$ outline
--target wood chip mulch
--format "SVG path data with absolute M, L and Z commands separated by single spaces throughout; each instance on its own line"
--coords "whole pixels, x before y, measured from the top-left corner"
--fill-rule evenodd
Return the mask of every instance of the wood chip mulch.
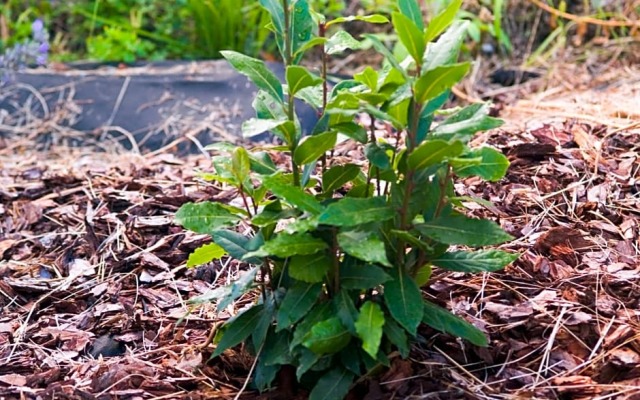
M 234 202 L 235 192 L 198 180 L 195 169 L 210 169 L 204 156 L 177 158 L 164 153 L 150 157 L 55 148 L 45 153 L 0 146 L 0 399 L 232 399 L 240 393 L 253 360 L 239 348 L 211 361 L 212 346 L 198 351 L 214 323 L 238 311 L 234 306 L 217 316 L 213 305 L 194 307 L 187 300 L 235 277 L 243 266 L 227 261 L 189 270 L 185 266 L 187 255 L 210 238 L 188 232 L 173 223 L 173 214 L 184 202 L 211 199 Z M 351 394 L 353 398 L 488 399 L 588 399 L 599 398 L 640 399 L 640 250 L 638 245 L 640 212 L 640 135 L 635 131 L 569 121 L 559 124 L 545 124 L 523 131 L 492 131 L 477 138 L 501 149 L 512 161 L 507 177 L 492 185 L 472 178 L 456 183 L 458 194 L 492 201 L 493 207 L 468 202 L 468 213 L 496 220 L 517 239 L 502 249 L 521 253 L 520 259 L 503 271 L 479 276 L 437 271 L 423 294 L 483 329 L 492 339 L 489 348 L 479 348 L 424 327 L 408 361 L 393 358 L 390 367 Z M 278 398 L 278 392 L 260 396 L 248 388 L 241 398 Z M 348 148 L 343 153 L 361 154 L 360 149 Z

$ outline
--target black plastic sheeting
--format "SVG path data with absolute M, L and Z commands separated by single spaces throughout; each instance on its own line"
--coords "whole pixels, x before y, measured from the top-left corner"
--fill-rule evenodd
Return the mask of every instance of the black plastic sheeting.
M 65 71 L 29 70 L 16 74 L 14 84 L 0 88 L 0 118 L 5 121 L 0 127 L 0 135 L 10 139 L 16 130 L 6 129 L 7 121 L 23 123 L 31 117 L 14 118 L 16 115 L 29 114 L 44 119 L 56 112 L 65 114 L 57 122 L 59 130 L 70 128 L 97 140 L 116 140 L 129 149 L 133 147 L 132 138 L 141 150 L 154 150 L 175 142 L 186 134 L 191 140 L 181 140 L 180 151 L 193 151 L 199 149 L 194 143 L 208 144 L 215 141 L 227 141 L 241 137 L 241 123 L 256 115 L 251 105 L 257 89 L 247 78 L 230 68 L 225 61 L 184 62 L 178 61 L 134 65 L 123 68 L 114 65 L 90 63 L 72 64 Z M 318 118 L 315 110 L 301 102 L 297 108 L 304 134 L 310 133 Z M 267 64 L 283 81 L 284 67 L 277 63 Z M 82 145 L 82 137 L 78 140 L 76 134 L 75 145 Z M 268 135 L 262 135 L 255 140 L 268 139 Z

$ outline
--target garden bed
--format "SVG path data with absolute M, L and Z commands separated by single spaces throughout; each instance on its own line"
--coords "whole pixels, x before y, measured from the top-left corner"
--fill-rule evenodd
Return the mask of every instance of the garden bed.
M 520 102 L 507 102 L 503 112 L 508 124 L 475 139 L 497 147 L 510 157 L 511 166 L 504 180 L 491 184 L 472 179 L 459 181 L 455 188 L 460 195 L 481 197 L 493 203 L 492 208 L 468 204 L 470 214 L 493 219 L 517 239 L 502 248 L 521 253 L 520 259 L 503 271 L 474 277 L 438 270 L 423 295 L 481 328 L 490 338 L 489 348 L 479 348 L 424 327 L 408 359 L 392 358 L 390 367 L 352 391 L 351 398 L 572 398 L 635 398 L 640 392 L 640 253 L 638 246 L 640 211 L 639 161 L 640 137 L 637 108 L 626 108 L 622 99 L 638 99 L 640 87 L 637 70 L 619 70 L 613 81 L 571 80 L 571 87 L 544 87 Z M 111 398 L 235 398 L 305 398 L 305 392 L 257 394 L 242 387 L 254 361 L 240 347 L 210 361 L 213 344 L 201 349 L 214 325 L 236 313 L 247 299 L 216 315 L 213 305 L 194 307 L 187 300 L 237 277 L 244 266 L 225 260 L 194 269 L 184 267 L 189 252 L 211 239 L 186 231 L 173 223 L 173 214 L 184 202 L 206 199 L 234 201 L 236 192 L 198 180 L 195 169 L 209 170 L 210 162 L 202 155 L 177 157 L 165 146 L 144 156 L 112 146 L 67 147 L 60 141 L 38 151 L 29 142 L 34 136 L 5 136 L 0 141 L 0 336 L 0 398 L 106 399 Z M 335 155 L 364 160 L 361 147 L 345 142 Z M 36 125 L 33 119 L 30 132 L 50 131 L 51 126 Z M 519 86 L 503 90 L 503 95 L 532 88 Z M 286 161 L 273 154 L 274 162 L 284 166 Z M 576 71 L 557 69 L 577 78 Z

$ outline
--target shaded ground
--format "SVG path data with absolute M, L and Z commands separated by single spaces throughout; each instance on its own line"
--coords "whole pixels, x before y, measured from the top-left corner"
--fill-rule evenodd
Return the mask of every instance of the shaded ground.
M 632 105 L 626 115 L 610 113 L 623 106 L 612 88 L 638 107 L 640 88 L 637 72 L 629 70 L 616 74 L 604 91 L 588 80 L 549 93 L 547 87 L 513 87 L 503 90 L 503 114 L 509 121 L 504 128 L 481 135 L 475 140 L 496 146 L 509 155 L 513 165 L 500 183 L 488 184 L 470 178 L 455 185 L 458 193 L 491 200 L 495 207 L 483 208 L 468 203 L 470 214 L 492 218 L 518 239 L 502 247 L 523 255 L 503 272 L 474 276 L 438 271 L 424 295 L 456 312 L 489 334 L 492 345 L 484 350 L 424 328 L 408 362 L 397 358 L 370 384 L 355 391 L 353 398 L 513 399 L 520 398 L 555 399 L 640 398 L 640 250 L 638 246 L 640 210 L 640 132 L 637 111 Z M 177 398 L 235 398 L 253 361 L 239 349 L 207 363 L 212 347 L 199 351 L 212 325 L 238 311 L 234 308 L 217 317 L 212 306 L 191 309 L 186 300 L 236 276 L 242 267 L 229 261 L 188 271 L 184 266 L 188 252 L 209 240 L 172 224 L 173 214 L 182 203 L 207 198 L 234 201 L 235 192 L 196 180 L 194 168 L 209 168 L 205 157 L 176 158 L 163 152 L 147 157 L 54 147 L 47 154 L 31 151 L 29 143 L 3 139 L 0 148 L 0 398 L 108 399 Z M 358 147 L 345 145 L 337 156 L 363 157 Z M 507 96 L 519 90 L 537 93 L 518 103 Z M 242 398 L 259 398 L 248 389 Z

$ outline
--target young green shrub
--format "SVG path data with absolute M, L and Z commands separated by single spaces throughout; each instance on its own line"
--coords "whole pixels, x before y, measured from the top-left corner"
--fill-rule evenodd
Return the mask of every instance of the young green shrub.
M 221 143 L 210 147 L 223 154 L 213 157 L 214 172 L 202 177 L 235 187 L 243 207 L 207 201 L 182 205 L 175 220 L 192 231 L 211 234 L 214 242 L 197 249 L 188 260 L 189 267 L 227 256 L 247 263 L 247 271 L 229 286 L 218 288 L 192 301 L 216 303 L 219 311 L 250 290 L 260 294 L 255 303 L 225 323 L 219 332 L 213 357 L 242 342 L 258 358 L 253 383 L 261 391 L 270 387 L 279 369 L 294 370 L 299 382 L 311 382 L 310 399 L 339 399 L 345 396 L 356 379 L 379 365 L 389 365 L 389 353 L 397 351 L 406 358 L 421 323 L 484 347 L 488 344 L 486 336 L 471 324 L 423 298 L 420 288 L 428 283 L 433 266 L 459 272 L 498 271 L 517 257 L 494 249 L 462 250 L 499 244 L 512 238 L 491 221 L 467 217 L 453 189 L 454 177 L 478 176 L 489 181 L 499 181 L 508 167 L 507 159 L 492 147 L 472 148 L 467 145 L 474 133 L 499 126 L 502 122 L 487 116 L 487 106 L 478 103 L 453 112 L 436 126 L 433 118 L 449 97 L 449 90 L 467 74 L 470 64 L 455 62 L 467 29 L 467 21 L 452 22 L 461 1 L 456 0 L 425 27 L 416 0 L 398 0 L 398 11 L 392 14 L 392 23 L 409 58 L 398 61 L 376 36 L 364 35 L 386 59 L 383 69 L 368 68 L 330 88 L 326 80 L 326 60 L 329 55 L 361 46 L 359 41 L 340 29 L 329 35 L 332 26 L 355 19 L 376 23 L 389 22 L 382 15 L 343 17 L 328 21 L 311 11 L 306 0 L 261 0 L 273 20 L 270 25 L 286 65 L 284 84 L 259 60 L 231 51 L 221 52 L 233 67 L 250 78 L 259 89 L 253 104 L 258 116 L 242 126 L 247 137 L 271 130 L 283 143 L 271 150 L 284 152 L 291 160 L 287 171 L 279 170 L 267 153 Z M 340 137 L 362 144 L 368 161 L 365 168 L 358 160 L 339 164 L 330 155 Z M 296 115 L 294 97 L 317 108 L 321 116 L 312 135 L 304 138 Z M 319 45 L 323 52 L 323 67 L 319 77 L 298 63 L 306 50 Z M 376 137 L 375 122 L 391 125 L 397 136 L 395 142 Z M 369 114 L 372 126 L 366 128 L 355 122 L 358 114 Z M 251 235 L 242 235 L 234 229 L 239 224 L 252 227 Z

